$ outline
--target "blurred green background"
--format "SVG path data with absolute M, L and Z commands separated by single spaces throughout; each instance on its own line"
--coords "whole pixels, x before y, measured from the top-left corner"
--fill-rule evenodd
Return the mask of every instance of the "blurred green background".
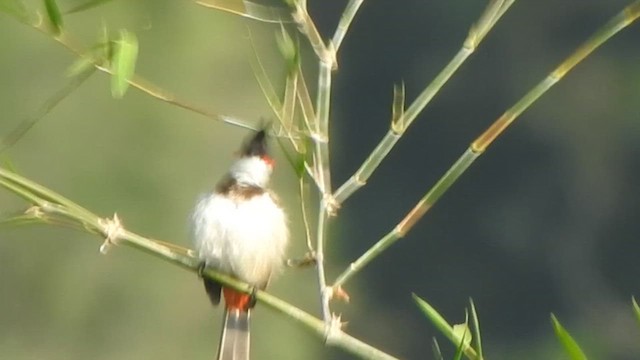
M 563 359 L 550 325 L 549 313 L 553 311 L 594 359 L 640 359 L 640 328 L 631 314 L 630 295 L 640 296 L 638 177 L 640 173 L 640 49 L 638 24 L 612 39 L 541 99 L 478 161 L 410 234 L 380 257 L 347 286 L 352 302 L 333 306 L 349 322 L 346 331 L 401 358 L 431 359 L 429 340 L 437 333 L 413 304 L 412 291 L 427 300 L 452 322 L 462 322 L 468 298 L 473 296 L 480 318 L 486 355 L 492 359 Z M 115 247 L 105 256 L 99 253 L 100 238 L 60 228 L 38 226 L 0 230 L 0 359 L 211 359 L 216 351 L 221 313 L 211 308 L 196 276 L 129 248 Z M 210 189 L 227 168 L 247 131 L 219 123 L 154 99 L 132 88 L 122 100 L 111 99 L 108 76 L 99 72 L 66 99 L 3 156 L 22 174 L 107 217 L 117 212 L 130 231 L 188 246 L 188 217 L 198 195 Z M 327 253 L 330 279 L 392 228 L 465 149 L 469 142 L 630 0 L 518 1 L 416 122 L 363 189 L 348 200 L 331 226 Z M 122 27 L 136 33 L 141 47 L 137 73 L 183 98 L 229 116 L 258 124 L 260 118 L 273 118 L 249 67 L 248 28 L 275 83 L 280 84 L 285 72 L 273 39 L 278 26 L 260 24 L 183 1 L 122 0 L 64 18 L 66 29 L 89 47 L 99 35 L 102 22 L 115 32 Z M 342 48 L 334 84 L 331 131 L 334 184 L 347 180 L 389 127 L 393 83 L 405 81 L 410 102 L 456 52 L 486 1 L 402 1 L 366 0 Z M 46 35 L 0 14 L 0 76 L 0 137 L 5 135 L 70 80 L 64 74 L 76 57 Z M 253 359 L 349 359 L 349 354 L 323 347 L 320 340 L 261 305 L 253 315 Z M 319 314 L 314 269 L 286 271 L 271 289 L 273 293 L 314 314 Z M 287 165 L 278 167 L 273 183 L 287 207 L 294 236 L 289 256 L 302 256 L 304 248 L 295 177 Z M 309 1 L 310 10 L 324 36 L 331 35 L 346 1 Z M 21 200 L 4 190 L 0 191 L 0 213 L 7 214 L 25 208 Z M 313 55 L 306 49 L 302 57 L 314 84 Z M 63 10 L 83 2 L 58 0 Z M 447 355 L 455 350 L 440 339 Z M 40 1 L 30 1 L 31 10 L 41 6 Z

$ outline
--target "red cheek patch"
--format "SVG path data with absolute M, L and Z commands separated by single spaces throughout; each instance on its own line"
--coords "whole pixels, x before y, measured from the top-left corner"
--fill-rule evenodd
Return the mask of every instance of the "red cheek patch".
M 263 155 L 261 158 L 265 163 L 271 167 L 273 167 L 275 163 L 275 160 L 267 155 Z

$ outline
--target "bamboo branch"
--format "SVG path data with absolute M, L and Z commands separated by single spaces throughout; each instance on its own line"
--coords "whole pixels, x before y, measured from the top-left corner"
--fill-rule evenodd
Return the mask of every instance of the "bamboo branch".
M 415 119 L 420 114 L 449 79 L 473 52 L 499 19 L 509 8 L 515 0 L 498 1 L 494 0 L 487 7 L 476 24 L 471 27 L 470 31 L 461 48 L 455 56 L 404 112 L 402 118 L 397 122 L 405 125 L 401 127 L 392 127 L 360 167 L 333 195 L 334 201 L 338 207 L 355 192 L 365 185 L 370 176 L 385 158 Z
M 357 12 L 362 4 L 364 0 L 350 0 L 345 9 L 340 19 L 333 37 L 332 42 L 336 51 L 337 53 Z
M 617 33 L 631 24 L 640 17 L 640 0 L 638 0 L 625 8 L 608 22 L 589 38 L 542 81 L 526 94 L 490 126 L 484 133 L 474 140 L 462 155 L 445 174 L 396 227 L 381 239 L 340 274 L 333 286 L 337 288 L 343 285 L 365 266 L 377 257 L 380 253 L 405 235 L 466 170 L 509 125 L 534 102 L 542 96 L 547 90 L 561 79 L 581 61 L 601 45 Z
M 479 155 L 471 151 L 467 150 L 451 167 L 435 185 L 431 189 L 394 228 L 363 254 L 338 276 L 333 286 L 335 288 L 341 287 L 364 267 L 391 245 L 406 235 L 411 229 L 435 203 Z
M 138 249 L 167 262 L 193 272 L 198 272 L 201 261 L 193 256 L 189 255 L 190 251 L 180 251 L 175 249 L 175 245 L 169 246 L 134 233 L 125 229 L 116 214 L 112 219 L 102 218 L 68 199 L 30 180 L 0 167 L 0 186 L 20 196 L 36 207 L 37 211 L 30 210 L 24 214 L 35 221 L 44 221 L 53 217 L 63 218 L 75 223 L 89 233 L 100 234 L 106 239 L 101 248 L 104 253 L 110 246 L 125 245 Z M 285 315 L 316 335 L 326 339 L 326 327 L 323 321 L 280 299 L 263 291 L 256 291 L 257 299 L 272 309 Z M 391 356 L 345 333 L 338 328 L 334 328 L 328 345 L 335 346 L 361 358 L 372 359 L 396 359 Z M 203 271 L 203 276 L 214 280 L 234 289 L 248 293 L 255 291 L 255 287 L 213 270 L 206 267 Z
M 543 80 L 533 88 L 499 118 L 480 136 L 471 144 L 471 148 L 478 153 L 484 152 L 487 148 L 516 118 L 560 80 L 579 63 L 583 60 L 601 45 L 617 33 L 631 24 L 640 16 L 640 1 L 636 1 L 624 9 L 598 30 Z
M 89 69 L 77 75 L 61 89 L 55 93 L 40 106 L 32 116 L 30 116 L 22 121 L 4 137 L 0 139 L 0 154 L 12 146 L 22 138 L 26 133 L 59 104 L 81 85 L 92 75 L 95 73 L 95 69 Z

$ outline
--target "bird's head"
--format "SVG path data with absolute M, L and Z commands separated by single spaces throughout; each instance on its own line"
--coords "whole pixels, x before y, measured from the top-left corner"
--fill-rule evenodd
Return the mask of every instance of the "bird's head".
M 259 131 L 245 142 L 240 151 L 240 157 L 232 166 L 230 170 L 230 175 L 240 185 L 254 186 L 264 188 L 268 185 L 269 179 L 274 166 L 274 162 L 267 152 L 267 135 L 265 129 Z

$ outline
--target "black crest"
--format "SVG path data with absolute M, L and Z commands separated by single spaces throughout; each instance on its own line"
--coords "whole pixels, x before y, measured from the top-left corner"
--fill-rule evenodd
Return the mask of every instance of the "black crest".
M 267 135 L 265 129 L 259 131 L 252 137 L 246 141 L 241 150 L 241 155 L 245 157 L 252 156 L 257 156 L 262 157 L 267 155 Z

